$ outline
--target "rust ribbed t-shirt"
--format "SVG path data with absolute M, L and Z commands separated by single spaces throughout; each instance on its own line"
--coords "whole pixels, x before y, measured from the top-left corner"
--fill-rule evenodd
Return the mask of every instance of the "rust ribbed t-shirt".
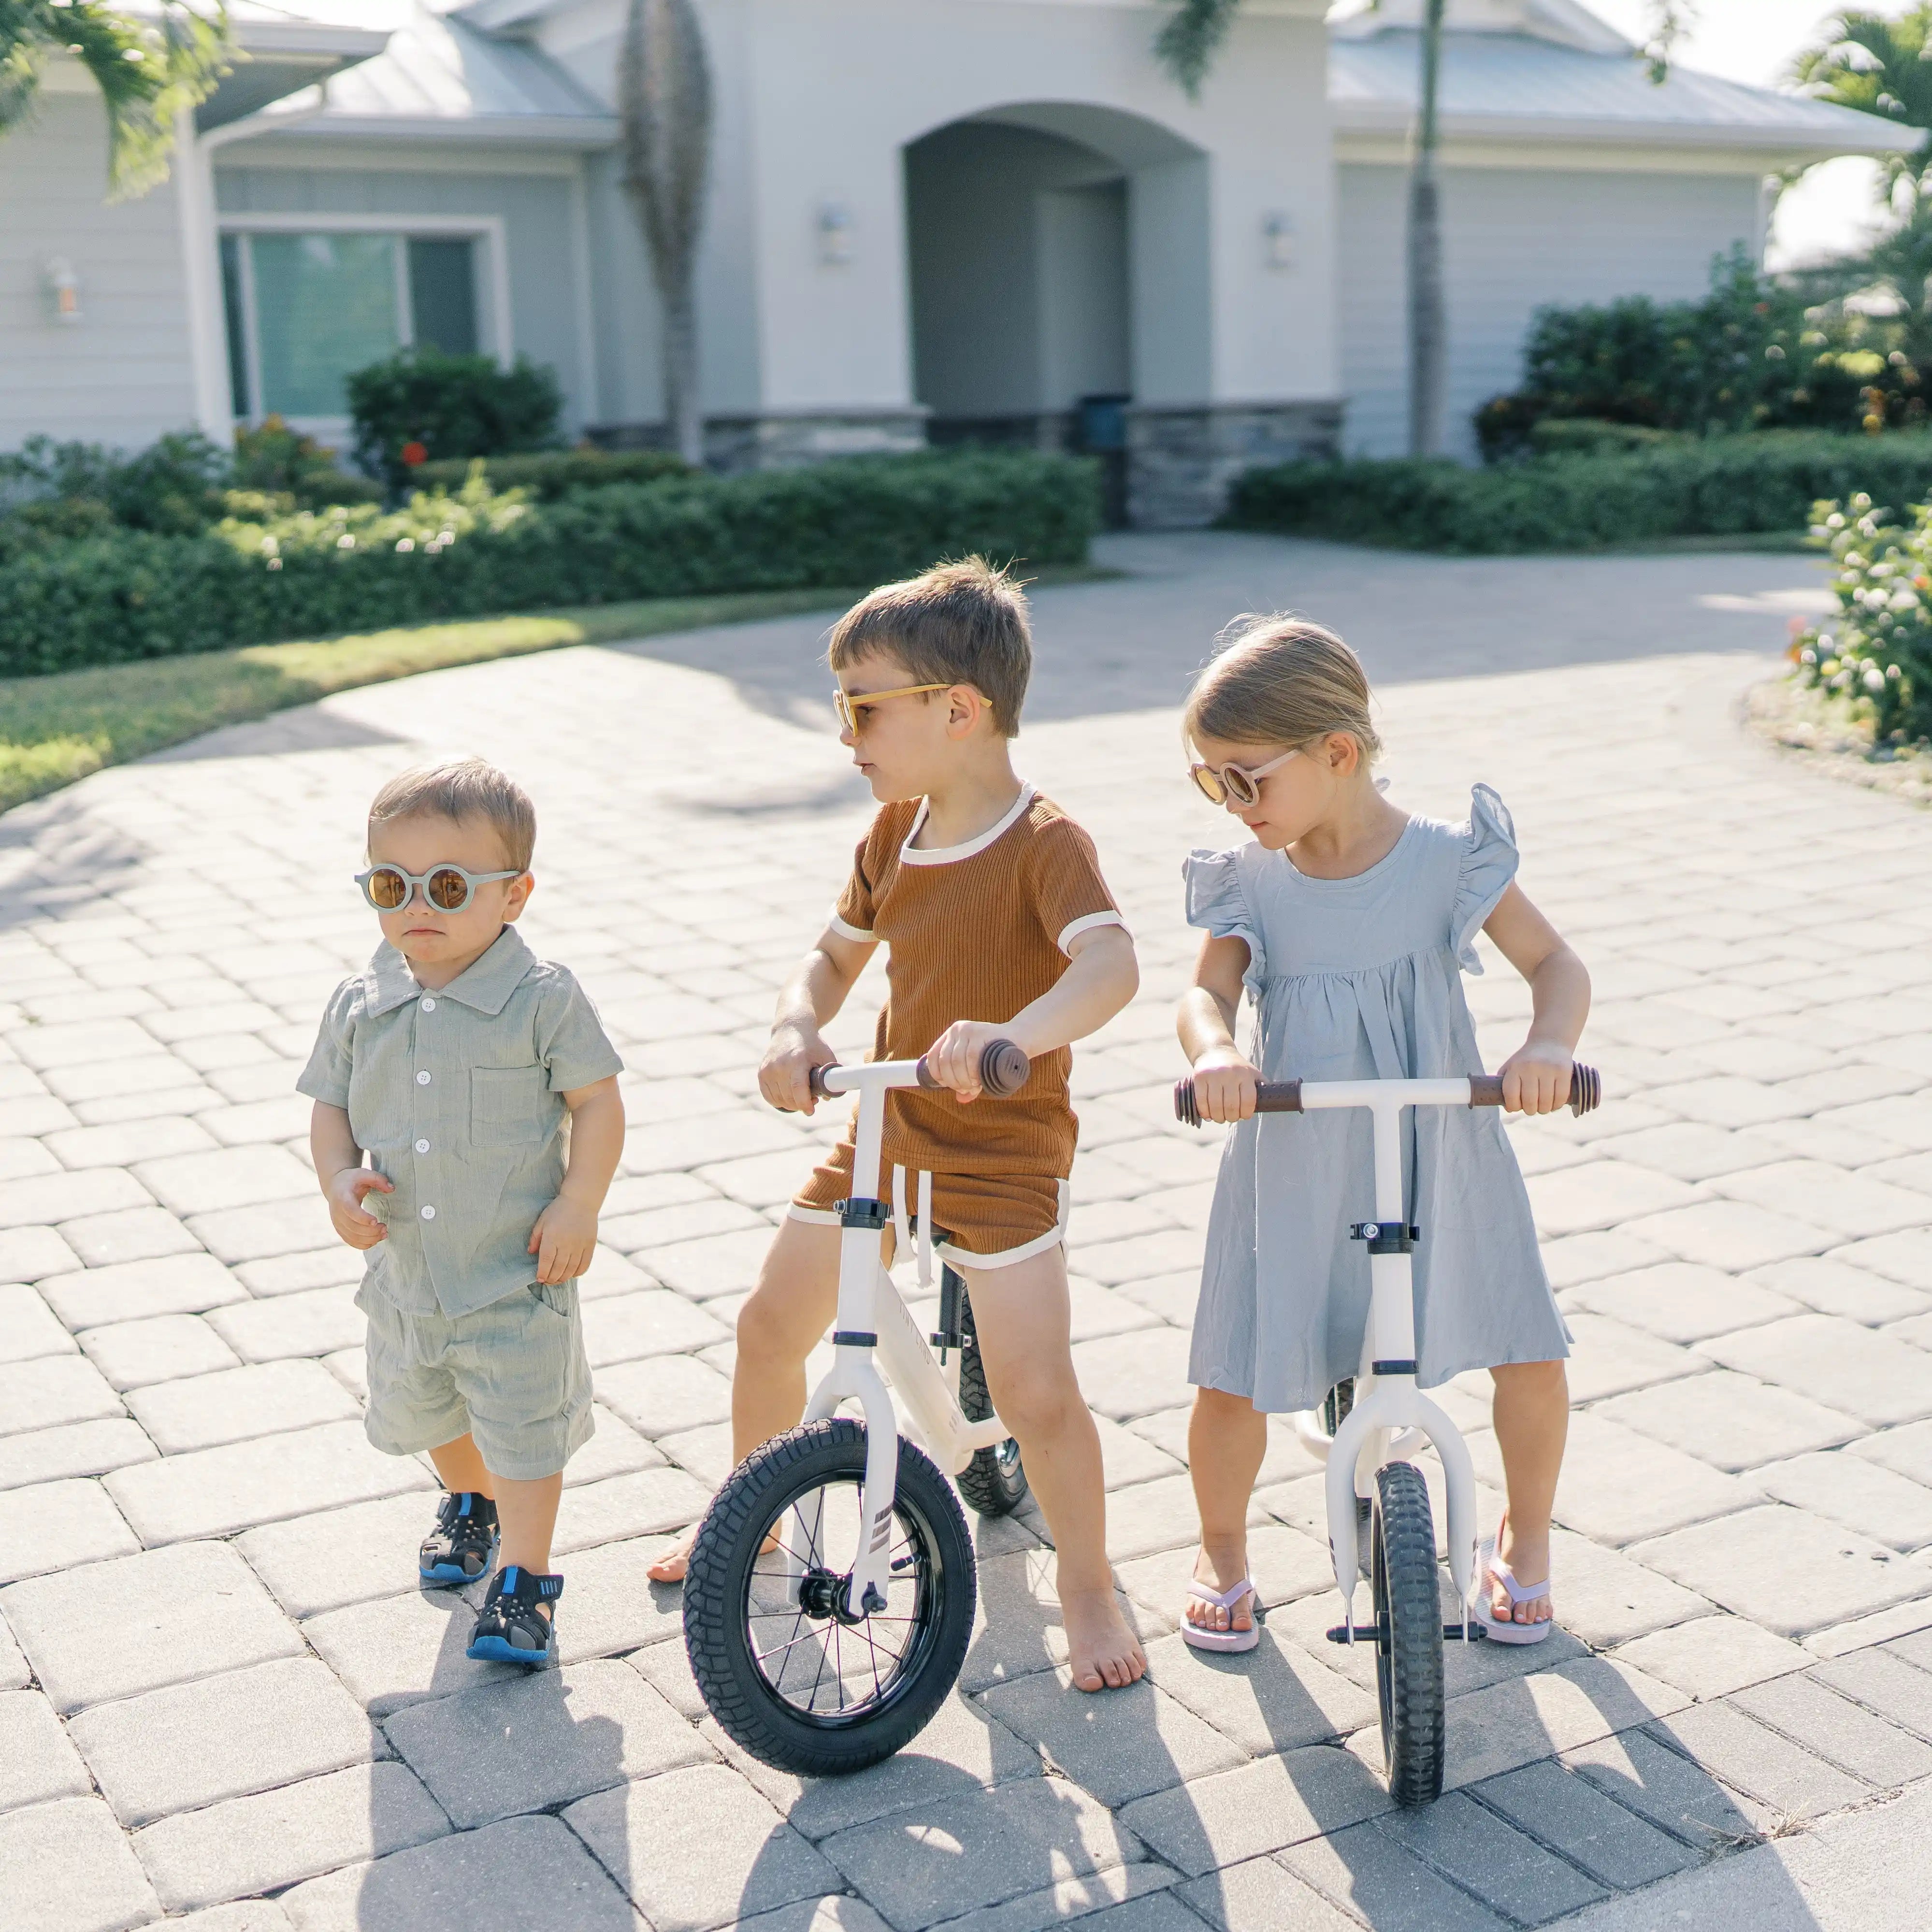
M 1058 808 L 1028 786 L 1000 822 L 974 840 L 956 847 L 921 850 L 911 844 L 926 815 L 922 800 L 883 806 L 856 851 L 853 874 L 835 908 L 831 924 L 847 938 L 887 945 L 889 998 L 878 1019 L 874 1058 L 916 1058 L 956 1021 L 1006 1022 L 1052 988 L 1067 966 L 1066 946 L 1097 926 L 1126 924 L 1101 874 L 1090 837 Z M 1071 1051 L 1064 1048 L 1034 1059 L 1030 1078 L 1017 1094 L 1002 1100 L 985 1095 L 963 1107 L 951 1094 L 902 1090 L 891 1094 L 884 1138 L 886 1162 L 937 1174 L 1023 1174 L 1064 1179 L 1071 1172 L 1078 1128 L 1068 1092 Z

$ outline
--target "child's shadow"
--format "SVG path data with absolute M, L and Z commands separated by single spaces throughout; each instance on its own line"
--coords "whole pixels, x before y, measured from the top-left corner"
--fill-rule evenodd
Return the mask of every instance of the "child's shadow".
M 446 1623 L 429 1680 L 432 1695 L 389 1715 L 381 1727 L 395 1759 L 373 1767 L 370 1814 L 371 1864 L 343 1877 L 353 1888 L 353 1909 L 337 1916 L 370 1932 L 472 1932 L 478 1924 L 520 1928 L 557 1923 L 560 1904 L 573 1932 L 634 1932 L 636 1922 L 625 1894 L 631 1875 L 621 1852 L 608 1877 L 555 1813 L 574 1800 L 621 1784 L 635 1771 L 626 1763 L 626 1714 L 651 1694 L 628 1666 L 610 1658 L 538 1669 L 472 1662 L 464 1654 L 484 1588 L 480 1582 L 463 1590 L 423 1593 L 446 1611 Z

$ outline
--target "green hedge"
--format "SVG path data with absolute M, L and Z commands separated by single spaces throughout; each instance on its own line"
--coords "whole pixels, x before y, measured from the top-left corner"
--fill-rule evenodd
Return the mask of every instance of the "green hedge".
M 1932 741 L 1932 508 L 1916 506 L 1908 522 L 1887 514 L 1868 495 L 1859 493 L 1844 502 L 1822 502 L 1815 506 L 1814 534 L 1828 543 L 1835 568 L 1832 587 L 1840 605 L 1837 616 L 1807 629 L 1797 642 L 1800 675 L 1808 685 L 1828 691 L 1868 713 L 1878 742 Z
M 538 500 L 548 502 L 573 490 L 621 482 L 642 482 L 690 473 L 688 466 L 673 452 L 656 449 L 616 452 L 581 448 L 470 459 L 432 460 L 416 466 L 409 481 L 416 489 L 455 490 L 465 483 L 472 461 L 482 461 L 488 484 L 496 490 L 521 489 Z
M 0 565 L 0 674 L 26 674 L 433 620 L 652 597 L 876 582 L 913 573 L 942 556 L 973 552 L 1042 566 L 1082 562 L 1099 518 L 1097 476 L 1088 460 L 1025 452 L 846 459 L 804 470 L 722 478 L 696 476 L 579 492 L 545 506 L 490 494 L 478 478 L 459 497 L 418 496 L 405 510 L 385 515 L 370 506 L 254 524 L 229 522 L 206 536 L 171 538 L 130 532 L 51 547 Z
M 1800 532 L 1809 526 L 1814 502 L 1864 491 L 1894 508 L 1932 498 L 1932 434 L 1906 433 L 1849 437 L 1826 432 L 1780 431 L 1666 442 L 1644 450 L 1558 455 L 1478 470 L 1448 462 L 1400 459 L 1293 464 L 1248 472 L 1236 482 L 1225 520 L 1231 526 L 1464 554 L 1590 549 L 1677 536 Z

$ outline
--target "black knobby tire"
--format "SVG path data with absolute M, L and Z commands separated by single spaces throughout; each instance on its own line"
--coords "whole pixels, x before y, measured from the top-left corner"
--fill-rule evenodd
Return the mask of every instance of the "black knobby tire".
M 1432 1520 L 1425 1478 L 1413 1464 L 1396 1461 L 1377 1472 L 1377 1497 L 1372 1520 L 1371 1581 L 1376 1626 L 1376 1670 L 1382 1734 L 1390 1796 L 1399 1805 L 1433 1802 L 1443 1790 L 1446 1742 L 1442 1624 Z
M 1028 1493 L 1028 1484 L 1017 1442 L 1010 1437 L 1000 1443 L 976 1452 L 955 1480 L 967 1503 L 982 1517 L 1006 1516 L 1018 1508 Z M 969 1421 L 980 1421 L 994 1414 L 968 1298 L 962 1288 L 960 1308 L 961 1357 L 958 1394 L 962 1413 Z
M 850 1774 L 882 1761 L 906 1745 L 928 1722 L 957 1681 L 970 1636 L 976 1593 L 974 1554 L 964 1516 L 945 1477 L 918 1448 L 901 1438 L 891 1546 L 893 1572 L 887 1604 L 854 1624 L 808 1611 L 782 1596 L 784 1558 L 762 1548 L 775 1530 L 820 1572 L 848 1572 L 857 1544 L 857 1502 L 867 1454 L 866 1427 L 854 1419 L 838 1418 L 801 1426 L 770 1441 L 738 1466 L 713 1500 L 692 1550 L 682 1599 L 687 1652 L 702 1696 L 719 1724 L 748 1752 L 778 1768 L 810 1777 Z M 802 1502 L 823 1529 L 822 1549 L 793 1507 Z

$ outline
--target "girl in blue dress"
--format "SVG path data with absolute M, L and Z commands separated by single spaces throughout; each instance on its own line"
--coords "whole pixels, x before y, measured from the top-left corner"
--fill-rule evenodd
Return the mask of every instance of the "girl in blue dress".
M 1534 1010 L 1526 1041 L 1501 1068 L 1506 1108 L 1545 1114 L 1568 1101 L 1573 1053 L 1589 1008 L 1589 979 L 1580 960 L 1514 881 L 1519 859 L 1510 818 L 1495 792 L 1478 785 L 1466 824 L 1410 816 L 1385 798 L 1370 771 L 1379 748 L 1360 663 L 1339 638 L 1300 619 L 1238 620 L 1238 633 L 1196 680 L 1184 714 L 1196 784 L 1246 828 L 1246 842 L 1186 860 L 1187 920 L 1208 934 L 1178 1024 L 1204 1118 L 1232 1124 L 1212 1208 L 1189 1373 L 1197 1389 L 1189 1451 L 1204 1535 L 1183 1634 L 1201 1648 L 1249 1648 L 1258 1640 L 1244 1544 L 1248 1500 L 1266 1447 L 1266 1414 L 1315 1408 L 1333 1384 L 1358 1372 L 1369 1304 L 1370 1264 L 1349 1225 L 1374 1217 L 1370 1119 L 1359 1109 L 1256 1117 L 1259 1080 L 1454 1077 L 1483 1071 L 1460 975 L 1482 970 L 1473 944 L 1480 928 L 1530 985 Z M 1550 1628 L 1550 1523 L 1568 1426 L 1567 1334 L 1541 1264 L 1524 1182 L 1496 1110 L 1427 1108 L 1406 1114 L 1407 1196 L 1422 1233 L 1412 1258 L 1419 1385 L 1426 1389 L 1474 1366 L 1490 1368 L 1508 1502 L 1495 1539 L 1484 1546 L 1476 1609 L 1492 1638 L 1535 1642 Z M 1256 1010 L 1250 1046 L 1237 1046 L 1234 1022 L 1244 988 Z

